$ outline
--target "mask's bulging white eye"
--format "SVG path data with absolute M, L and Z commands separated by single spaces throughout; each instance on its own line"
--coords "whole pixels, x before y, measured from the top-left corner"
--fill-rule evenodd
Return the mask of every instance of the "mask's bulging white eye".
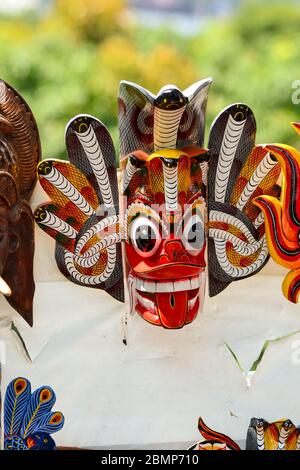
M 138 253 L 144 257 L 148 257 L 153 255 L 157 249 L 160 243 L 161 239 L 158 226 L 156 223 L 146 217 L 142 216 L 137 216 L 131 223 L 129 229 L 129 235 L 135 249 Z
M 185 225 L 182 237 L 182 241 L 185 247 L 185 249 L 195 255 L 199 254 L 203 247 L 205 239 L 204 228 L 203 220 L 199 214 L 193 214 L 190 218 Z

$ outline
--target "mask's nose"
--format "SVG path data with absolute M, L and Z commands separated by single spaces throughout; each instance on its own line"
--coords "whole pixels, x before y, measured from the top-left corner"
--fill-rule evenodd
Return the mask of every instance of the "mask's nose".
M 190 259 L 188 254 L 185 249 L 181 241 L 182 240 L 170 240 L 165 242 L 164 246 L 163 251 L 160 257 L 160 261 L 163 263 L 183 262 L 187 262 Z

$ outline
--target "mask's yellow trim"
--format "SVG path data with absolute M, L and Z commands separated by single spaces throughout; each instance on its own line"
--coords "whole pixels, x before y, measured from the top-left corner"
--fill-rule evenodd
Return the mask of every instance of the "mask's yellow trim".
M 188 154 L 182 150 L 178 149 L 174 149 L 166 148 L 167 149 L 162 149 L 158 150 L 150 155 L 149 156 L 147 159 L 147 161 L 149 161 L 155 158 L 159 157 L 175 159 L 179 159 L 182 155 L 188 156 Z

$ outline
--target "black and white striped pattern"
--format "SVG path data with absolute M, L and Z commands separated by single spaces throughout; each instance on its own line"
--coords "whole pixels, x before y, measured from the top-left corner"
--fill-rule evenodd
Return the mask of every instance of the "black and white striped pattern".
M 250 198 L 258 186 L 277 163 L 273 158 L 272 160 L 270 153 L 267 153 L 258 166 L 252 175 L 244 189 L 236 205 L 238 209 L 242 210 L 247 202 Z
M 96 243 L 84 253 L 81 257 L 84 258 L 92 257 L 114 244 L 119 243 L 121 240 L 121 234 L 117 233 L 114 233 L 114 234 L 107 235 L 109 236 L 103 238 Z
M 164 187 L 165 201 L 166 211 L 168 212 L 172 211 L 176 211 L 178 207 L 178 168 L 177 164 L 174 166 L 169 166 L 163 162 L 163 167 Z
M 72 277 L 76 280 L 82 283 L 94 285 L 98 283 L 103 282 L 109 278 L 112 272 L 116 262 L 116 243 L 121 242 L 121 233 L 116 233 L 116 226 L 119 222 L 119 215 L 112 215 L 114 216 L 109 216 L 95 224 L 88 230 L 86 231 L 78 241 L 75 248 L 74 261 L 79 267 L 88 268 L 95 266 L 99 260 L 102 252 L 107 249 L 108 260 L 106 268 L 100 276 L 86 276 L 80 277 L 81 281 L 78 276 L 82 276 L 74 266 L 68 263 L 67 268 Z M 115 232 L 107 236 L 102 238 L 81 255 L 81 253 L 86 244 L 94 236 L 101 233 L 105 229 L 109 227 L 114 228 Z M 65 254 L 65 260 L 70 258 L 66 255 L 66 249 Z
M 185 109 L 185 106 L 174 110 L 168 110 L 162 109 L 155 107 L 154 112 L 154 126 L 153 130 L 154 148 L 155 151 L 160 149 L 167 148 L 176 148 L 177 137 L 178 131 L 179 126 L 182 115 Z
M 258 450 L 263 450 L 265 449 L 264 438 L 264 430 L 263 426 L 256 426 L 256 432 L 257 444 Z
M 82 284 L 91 285 L 95 286 L 99 284 L 108 280 L 112 274 L 114 270 L 116 262 L 116 248 L 115 244 L 107 247 L 107 251 L 108 257 L 106 266 L 102 273 L 98 275 L 85 275 L 78 271 L 75 265 L 76 256 L 75 258 L 73 253 L 72 253 L 67 250 L 64 251 L 64 257 L 65 265 L 70 275 L 78 282 Z
M 108 279 L 112 272 L 116 261 L 116 243 L 121 242 L 121 233 L 114 233 L 103 238 L 96 243 L 88 250 L 81 255 L 80 252 L 88 241 L 95 235 L 100 232 L 105 228 L 109 226 L 114 226 L 118 221 L 118 216 L 110 216 L 96 224 L 83 235 L 79 240 L 75 249 L 75 255 L 67 250 L 64 251 L 64 258 L 68 261 L 67 268 L 72 277 L 78 281 L 80 274 L 74 265 L 74 263 L 84 268 L 89 268 L 95 265 L 99 261 L 102 250 L 107 250 L 108 258 L 107 267 L 100 276 L 82 276 L 80 282 L 87 284 L 97 284 Z M 53 214 L 45 211 L 46 216 L 41 223 L 53 229 L 71 239 L 75 239 L 78 233 L 74 228 Z M 73 257 L 73 264 L 70 261 L 70 256 Z
M 223 230 L 217 229 L 210 229 L 209 234 L 212 238 L 220 240 L 224 240 L 228 241 L 232 243 L 236 252 L 241 255 L 245 256 L 249 256 L 257 252 L 261 248 L 263 244 L 262 240 L 256 241 L 250 244 L 240 239 L 236 236 L 230 233 Z
M 264 222 L 264 216 L 263 212 L 260 212 L 256 219 L 255 220 L 253 224 L 255 228 L 257 228 L 263 224 Z
M 208 171 L 208 162 L 204 161 L 199 164 L 201 171 L 202 177 L 202 181 L 204 185 L 207 185 Z
M 230 173 L 235 156 L 242 134 L 246 120 L 236 121 L 230 113 L 228 119 L 223 138 L 219 156 L 216 175 L 215 188 L 215 201 L 220 202 L 224 202 Z
M 261 243 L 261 250 L 255 262 L 249 266 L 243 267 L 238 267 L 233 265 L 228 259 L 226 248 L 226 238 L 224 235 L 224 239 L 214 239 L 216 255 L 219 263 L 224 272 L 228 275 L 233 278 L 241 278 L 246 277 L 257 271 L 264 263 L 268 255 L 268 251 L 266 239 L 265 237 L 262 238 Z
M 78 254 L 80 253 L 85 245 L 93 236 L 102 231 L 106 228 L 110 227 L 114 227 L 116 230 L 116 226 L 119 222 L 119 216 L 117 215 L 112 215 L 114 216 L 109 216 L 104 219 L 103 219 L 94 225 L 81 236 L 76 245 L 75 253 Z
M 122 161 L 126 157 L 131 153 L 138 149 L 142 149 L 149 154 L 161 148 L 173 147 L 180 148 L 190 145 L 194 145 L 197 147 L 203 147 L 206 108 L 206 104 L 209 88 L 213 79 L 210 78 L 199 81 L 181 92 L 187 103 L 186 106 L 175 110 L 165 110 L 155 104 L 157 97 L 162 93 L 162 89 L 157 96 L 137 84 L 121 80 L 119 96 L 121 105 L 119 111 L 120 155 Z M 167 116 L 172 116 L 173 111 L 178 112 L 179 116 L 171 119 L 171 122 L 166 122 Z M 178 88 L 173 85 L 167 85 L 165 88 L 170 90 Z M 180 121 L 182 112 L 186 112 L 184 122 Z M 163 128 L 170 132 L 170 136 L 166 135 Z M 174 144 L 174 136 L 176 132 L 176 141 Z
M 99 260 L 101 255 L 101 251 L 108 249 L 108 247 L 111 247 L 117 243 L 121 242 L 121 235 L 115 233 L 103 238 L 95 244 L 88 250 L 81 255 L 75 255 L 75 262 L 80 266 L 85 268 L 94 266 Z M 109 255 L 113 255 L 113 251 L 111 249 Z
M 213 222 L 219 222 L 228 224 L 232 225 L 242 232 L 246 237 L 250 243 L 252 243 L 256 241 L 250 231 L 244 223 L 239 219 L 238 218 L 224 212 L 214 210 L 210 210 L 210 221 Z
M 65 196 L 76 205 L 77 208 L 81 210 L 81 212 L 90 217 L 94 212 L 93 208 L 90 205 L 86 200 L 80 193 L 69 181 L 62 173 L 52 166 L 50 173 L 43 175 L 43 178 L 47 180 Z
M 76 135 L 81 144 L 90 164 L 97 181 L 102 197 L 104 205 L 108 207 L 113 205 L 113 198 L 106 166 L 100 146 L 93 128 L 90 125 L 85 132 L 77 133 L 76 131 Z
M 250 231 L 242 221 L 232 215 L 219 211 L 210 211 L 210 221 L 215 222 L 221 222 L 232 225 L 243 233 L 248 241 L 247 243 L 236 236 L 224 230 L 213 228 L 209 228 L 209 235 L 214 241 L 216 255 L 218 262 L 225 273 L 230 276 L 236 278 L 246 277 L 255 272 L 263 265 L 268 255 L 268 250 L 265 236 L 258 240 L 254 238 Z M 258 252 L 260 252 L 255 262 L 249 266 L 243 267 L 238 267 L 229 262 L 226 250 L 226 242 L 231 241 L 236 252 L 243 256 L 248 256 Z
M 71 239 L 75 239 L 77 235 L 77 231 L 67 223 L 65 222 L 55 215 L 45 210 L 44 213 L 46 216 L 40 223 L 53 229 L 65 236 L 71 238 Z
M 124 193 L 130 183 L 131 180 L 133 176 L 138 169 L 138 168 L 133 165 L 130 160 L 130 158 L 128 158 L 125 169 L 122 176 L 121 185 L 121 189 L 122 193 Z
M 79 239 L 75 249 L 75 255 L 66 250 L 64 252 L 64 259 L 66 267 L 69 273 L 77 282 L 88 285 L 97 285 L 108 280 L 113 273 L 116 263 L 116 243 L 121 242 L 121 236 L 116 233 L 111 234 L 103 238 L 82 255 L 81 252 L 88 241 L 95 235 L 100 232 L 105 228 L 115 225 L 119 222 L 119 216 L 109 216 L 97 223 L 83 234 L 83 236 Z M 97 181 L 104 205 L 107 207 L 113 206 L 113 198 L 106 166 L 100 146 L 93 127 L 90 125 L 85 132 L 75 133 L 85 153 Z M 99 260 L 103 250 L 107 250 L 107 265 L 101 274 L 88 276 L 83 274 L 77 269 L 76 265 L 86 269 L 96 265 Z
M 67 125 L 65 133 L 66 144 L 69 162 L 50 159 L 41 163 L 38 170 L 41 185 L 50 198 L 50 202 L 40 205 L 35 212 L 35 219 L 44 231 L 56 240 L 55 257 L 58 267 L 64 276 L 74 283 L 86 286 L 104 290 L 117 300 L 124 301 L 123 270 L 121 245 L 122 231 L 120 231 L 118 185 L 114 144 L 108 131 L 100 121 L 92 116 L 80 114 L 71 119 Z
M 285 448 L 286 442 L 289 435 L 291 431 L 291 428 L 286 429 L 285 425 L 283 425 L 280 430 L 278 442 L 277 450 L 284 450 Z

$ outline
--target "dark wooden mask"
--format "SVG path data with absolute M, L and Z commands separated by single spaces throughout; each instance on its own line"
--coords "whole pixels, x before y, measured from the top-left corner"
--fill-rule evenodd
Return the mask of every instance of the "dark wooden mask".
M 0 290 L 6 297 L 11 306 L 32 326 L 33 322 L 32 306 L 35 287 L 33 275 L 34 235 L 34 219 L 29 203 L 36 181 L 36 168 L 41 156 L 41 146 L 37 126 L 31 110 L 24 100 L 11 86 L 0 80 Z

